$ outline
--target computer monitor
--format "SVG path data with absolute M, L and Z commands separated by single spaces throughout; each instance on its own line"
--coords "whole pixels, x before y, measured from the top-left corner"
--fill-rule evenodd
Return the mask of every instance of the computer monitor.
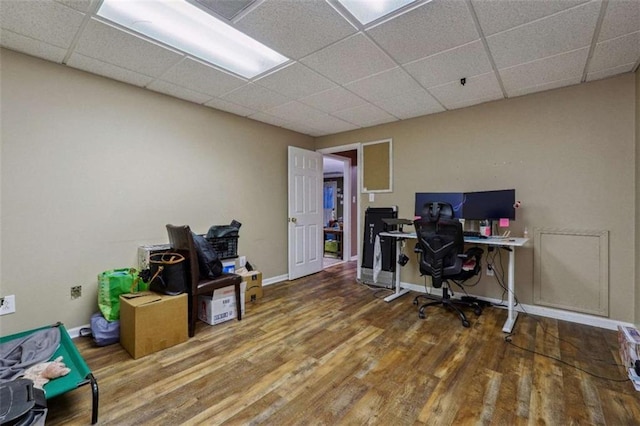
M 498 220 L 503 218 L 513 220 L 515 220 L 515 189 L 507 190 L 469 192 L 464 194 L 464 198 L 462 210 L 462 218 L 469 220 Z
M 453 208 L 453 217 L 458 219 L 463 218 L 462 213 L 462 209 L 464 197 L 464 193 L 428 192 L 430 193 L 415 193 L 415 209 L 414 214 L 421 217 L 426 204 L 430 202 L 445 202 L 451 204 Z

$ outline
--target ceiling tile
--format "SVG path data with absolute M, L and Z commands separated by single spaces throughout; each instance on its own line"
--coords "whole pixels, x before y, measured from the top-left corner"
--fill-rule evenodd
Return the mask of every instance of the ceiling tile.
M 510 96 L 517 91 L 522 94 L 522 89 L 540 86 L 558 81 L 570 80 L 579 82 L 582 77 L 589 51 L 588 47 L 585 48 L 512 67 L 500 70 L 499 71 L 506 92 Z
M 257 112 L 255 110 L 238 105 L 218 98 L 215 98 L 205 103 L 205 106 L 211 107 L 220 110 L 232 113 L 241 116 L 248 116 Z
M 219 70 L 209 65 L 191 58 L 186 58 L 161 76 L 161 80 L 163 80 L 188 89 L 214 96 L 222 95 L 248 83 L 241 78 Z
M 271 115 L 264 112 L 260 112 L 258 113 L 252 114 L 249 118 L 265 123 L 280 127 L 285 127 L 291 124 L 282 118 Z
M 400 94 L 408 93 L 418 91 L 422 89 L 420 85 L 408 74 L 400 67 L 387 71 L 356 81 L 345 86 L 345 88 L 355 93 L 361 97 L 371 102 L 378 100 L 394 97 Z
M 67 49 L 51 45 L 39 40 L 28 37 L 3 29 L 4 30 L 0 30 L 0 39 L 3 47 L 33 56 L 55 62 L 61 63 L 65 57 L 67 52 Z
M 292 122 L 269 114 L 267 113 L 261 112 L 252 115 L 248 118 L 268 124 L 283 128 L 305 134 L 313 136 L 318 136 L 324 134 L 323 130 L 316 129 L 310 126 L 305 123 L 296 122 Z
M 340 110 L 349 108 L 365 104 L 366 101 L 342 87 L 337 87 L 300 99 L 299 101 L 305 104 L 325 112 L 330 113 Z
M 326 114 L 313 108 L 296 101 L 292 101 L 272 108 L 266 111 L 268 114 L 279 117 L 283 119 L 293 121 L 306 119 L 305 117 L 316 115 L 326 115 Z
M 184 55 L 168 49 L 132 34 L 93 19 L 88 23 L 77 44 L 76 52 L 83 55 L 126 69 L 133 70 L 139 73 L 153 77 L 159 77 L 173 65 L 177 63 Z
M 628 64 L 634 64 L 640 57 L 640 31 L 634 33 L 605 41 L 597 44 L 589 65 L 589 72 L 596 72 Z
M 395 121 L 397 121 L 397 118 L 391 115 L 374 105 L 368 104 L 343 110 L 332 114 L 337 117 L 348 122 L 362 127 L 366 127 L 380 124 Z
M 83 12 L 88 12 L 91 6 L 91 0 L 54 0 L 57 2 L 66 6 L 77 10 Z
M 441 104 L 422 88 L 413 92 L 407 93 L 375 102 L 376 105 L 398 118 L 405 119 L 441 112 L 445 110 Z
M 303 59 L 303 63 L 332 80 L 341 84 L 345 84 L 370 75 L 393 68 L 397 65 L 363 34 L 352 36 Z
M 337 133 L 356 129 L 361 127 L 329 115 L 317 115 L 310 118 L 312 119 L 297 120 L 297 124 L 298 123 L 311 126 L 313 128 L 323 129 L 328 133 Z
M 299 59 L 325 47 L 357 31 L 325 1 L 277 1 L 264 1 L 236 22 L 236 27 L 269 47 L 286 56 L 293 59 Z
M 240 12 L 256 1 L 257 0 L 194 0 L 196 1 L 211 11 L 224 18 L 230 20 Z
M 511 90 L 508 95 L 511 98 L 528 94 L 546 91 L 563 87 L 580 84 L 582 76 L 576 77 L 566 80 L 559 80 L 548 83 L 532 86 L 525 87 L 518 89 Z
M 211 96 L 184 88 L 180 86 L 161 80 L 156 80 L 147 86 L 147 88 L 154 91 L 199 104 L 202 104 L 211 99 Z
M 420 60 L 404 65 L 403 68 L 426 88 L 432 87 L 453 81 L 458 81 L 464 77 L 466 78 L 487 73 L 493 69 L 482 42 L 478 40 L 453 49 L 448 50 Z
M 464 86 L 459 82 L 453 82 L 428 89 L 433 96 L 437 99 L 448 109 L 452 109 L 483 102 L 490 100 L 500 99 L 504 97 L 495 74 L 493 72 L 469 78 Z
M 119 81 L 131 84 L 136 86 L 143 87 L 150 83 L 154 79 L 150 77 L 118 66 L 107 63 L 75 53 L 73 53 L 67 62 L 68 66 L 106 77 Z
M 538 20 L 510 30 L 487 37 L 487 42 L 497 67 L 500 69 L 588 46 L 591 44 L 596 23 L 600 9 L 600 2 L 592 2 L 556 14 L 550 17 Z
M 590 81 L 602 79 L 618 75 L 624 73 L 631 72 L 636 64 L 634 63 L 632 64 L 628 64 L 613 68 L 605 69 L 601 71 L 595 72 L 588 72 L 586 81 Z
M 480 38 L 469 10 L 465 1 L 435 0 L 407 12 L 394 19 L 382 23 L 368 30 L 367 34 L 373 38 L 388 54 L 401 64 L 423 58 Z
M 35 1 L 13 0 L 2 0 L 0 10 L 0 27 L 6 30 L 60 47 L 68 48 L 81 25 L 85 15 L 61 4 L 48 0 Z
M 222 99 L 257 111 L 263 111 L 285 103 L 290 101 L 290 99 L 278 93 L 272 91 L 264 87 L 254 84 L 248 84 L 221 97 Z
M 607 4 L 605 15 L 602 24 L 598 39 L 599 42 L 635 32 L 640 31 L 640 1 L 636 0 L 610 0 Z
M 267 113 L 271 115 L 276 116 L 293 123 L 298 123 L 312 128 L 321 129 L 328 128 L 350 130 L 354 128 L 353 123 L 348 123 L 322 112 L 296 101 L 294 101 L 268 110 Z
M 287 67 L 257 80 L 256 83 L 263 86 L 280 93 L 292 99 L 297 99 L 332 88 L 337 86 L 329 80 L 299 63 L 295 63 Z
M 483 32 L 485 36 L 487 36 L 510 29 L 529 22 L 542 18 L 583 3 L 590 0 L 546 0 L 542 1 L 538 0 L 533 1 L 511 0 L 471 0 L 472 4 L 477 16 Z

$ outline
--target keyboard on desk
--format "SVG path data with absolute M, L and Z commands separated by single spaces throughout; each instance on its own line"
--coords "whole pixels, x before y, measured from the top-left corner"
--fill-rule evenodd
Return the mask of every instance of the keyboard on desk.
M 463 236 L 466 237 L 478 237 L 478 238 L 482 236 L 479 231 L 463 231 Z

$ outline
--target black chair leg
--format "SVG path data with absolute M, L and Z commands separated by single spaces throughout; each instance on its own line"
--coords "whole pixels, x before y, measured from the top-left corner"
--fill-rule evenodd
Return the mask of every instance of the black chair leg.
M 445 288 L 443 297 L 428 295 L 419 295 L 415 297 L 413 303 L 418 306 L 420 297 L 429 300 L 435 300 L 432 302 L 426 303 L 420 306 L 419 311 L 419 318 L 425 319 L 425 310 L 428 306 L 441 305 L 450 309 L 457 313 L 464 327 L 468 328 L 470 327 L 470 323 L 465 314 L 458 305 L 467 306 L 473 308 L 475 314 L 479 316 L 482 312 L 482 309 L 477 302 L 466 302 L 455 299 L 451 299 L 447 289 Z
M 470 327 L 470 323 L 466 317 L 466 316 L 462 310 L 457 306 L 453 303 L 445 303 L 444 305 L 449 308 L 456 312 L 460 318 L 462 322 L 462 325 L 467 328 Z
M 424 319 L 425 319 L 425 315 L 424 310 L 429 306 L 439 305 L 443 305 L 443 301 L 441 300 L 435 300 L 437 301 L 427 303 L 422 305 L 419 310 L 419 318 Z

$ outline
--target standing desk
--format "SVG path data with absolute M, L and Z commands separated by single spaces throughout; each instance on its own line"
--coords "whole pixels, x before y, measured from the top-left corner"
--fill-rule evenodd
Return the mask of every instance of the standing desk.
M 524 245 L 530 240 L 527 238 L 513 238 L 491 237 L 487 238 L 469 237 L 464 238 L 465 243 L 509 248 L 508 277 L 507 283 L 508 287 L 508 304 L 507 302 L 508 315 L 507 319 L 503 327 L 502 331 L 506 333 L 511 333 L 518 314 L 514 309 L 515 305 L 515 249 Z M 416 233 L 398 232 L 382 232 L 378 235 L 395 238 L 397 246 L 397 253 L 401 253 L 401 245 L 403 240 L 410 239 L 417 239 Z M 409 292 L 411 289 L 402 288 L 400 282 L 400 268 L 396 266 L 395 279 L 395 292 L 384 299 L 387 303 Z

